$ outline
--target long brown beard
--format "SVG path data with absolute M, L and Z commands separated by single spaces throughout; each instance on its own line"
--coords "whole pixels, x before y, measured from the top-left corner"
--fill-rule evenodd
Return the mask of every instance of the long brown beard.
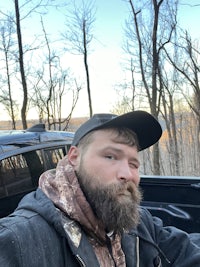
M 97 217 L 101 220 L 105 227 L 106 231 L 114 231 L 118 233 L 121 233 L 137 226 L 139 222 L 139 206 L 142 196 L 140 190 L 136 187 L 134 183 L 130 181 L 124 182 L 120 184 L 113 184 L 105 186 L 101 184 L 91 184 L 93 180 L 97 183 L 95 178 L 90 176 L 84 169 L 82 165 L 77 173 L 76 172 L 81 188 L 85 195 L 87 200 L 90 204 L 93 210 Z

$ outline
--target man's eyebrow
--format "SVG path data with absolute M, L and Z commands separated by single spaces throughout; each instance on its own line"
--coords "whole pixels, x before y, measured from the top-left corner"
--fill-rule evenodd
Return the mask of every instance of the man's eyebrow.
M 124 151 L 122 149 L 114 147 L 115 146 L 105 146 L 107 147 L 102 147 L 102 150 L 111 150 L 115 151 L 119 153 L 122 153 Z

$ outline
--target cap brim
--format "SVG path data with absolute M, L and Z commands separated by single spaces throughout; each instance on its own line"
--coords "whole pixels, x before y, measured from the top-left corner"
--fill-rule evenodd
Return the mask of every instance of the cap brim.
M 156 143 L 160 138 L 162 134 L 162 130 L 161 126 L 157 120 L 150 114 L 144 111 L 134 111 L 116 117 L 100 126 L 95 129 L 102 128 L 109 126 L 107 127 L 126 127 L 130 129 L 136 133 L 138 138 L 139 144 L 139 149 L 140 151 L 145 149 Z

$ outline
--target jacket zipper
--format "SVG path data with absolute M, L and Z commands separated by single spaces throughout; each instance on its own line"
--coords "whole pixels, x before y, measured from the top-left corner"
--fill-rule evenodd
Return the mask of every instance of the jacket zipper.
M 136 236 L 136 267 L 139 267 L 139 263 L 140 265 L 139 260 L 140 262 L 139 257 L 139 238 L 140 237 Z
M 80 257 L 77 253 L 76 258 L 78 261 L 80 265 L 80 266 L 85 267 L 86 267 L 86 265 L 81 257 Z

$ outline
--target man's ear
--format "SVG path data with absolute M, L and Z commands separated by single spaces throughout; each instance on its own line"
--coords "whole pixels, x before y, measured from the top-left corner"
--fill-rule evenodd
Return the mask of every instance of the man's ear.
M 80 153 L 78 147 L 74 146 L 71 146 L 68 152 L 68 159 L 72 166 L 77 166 L 77 165 L 79 161 L 79 157 Z

